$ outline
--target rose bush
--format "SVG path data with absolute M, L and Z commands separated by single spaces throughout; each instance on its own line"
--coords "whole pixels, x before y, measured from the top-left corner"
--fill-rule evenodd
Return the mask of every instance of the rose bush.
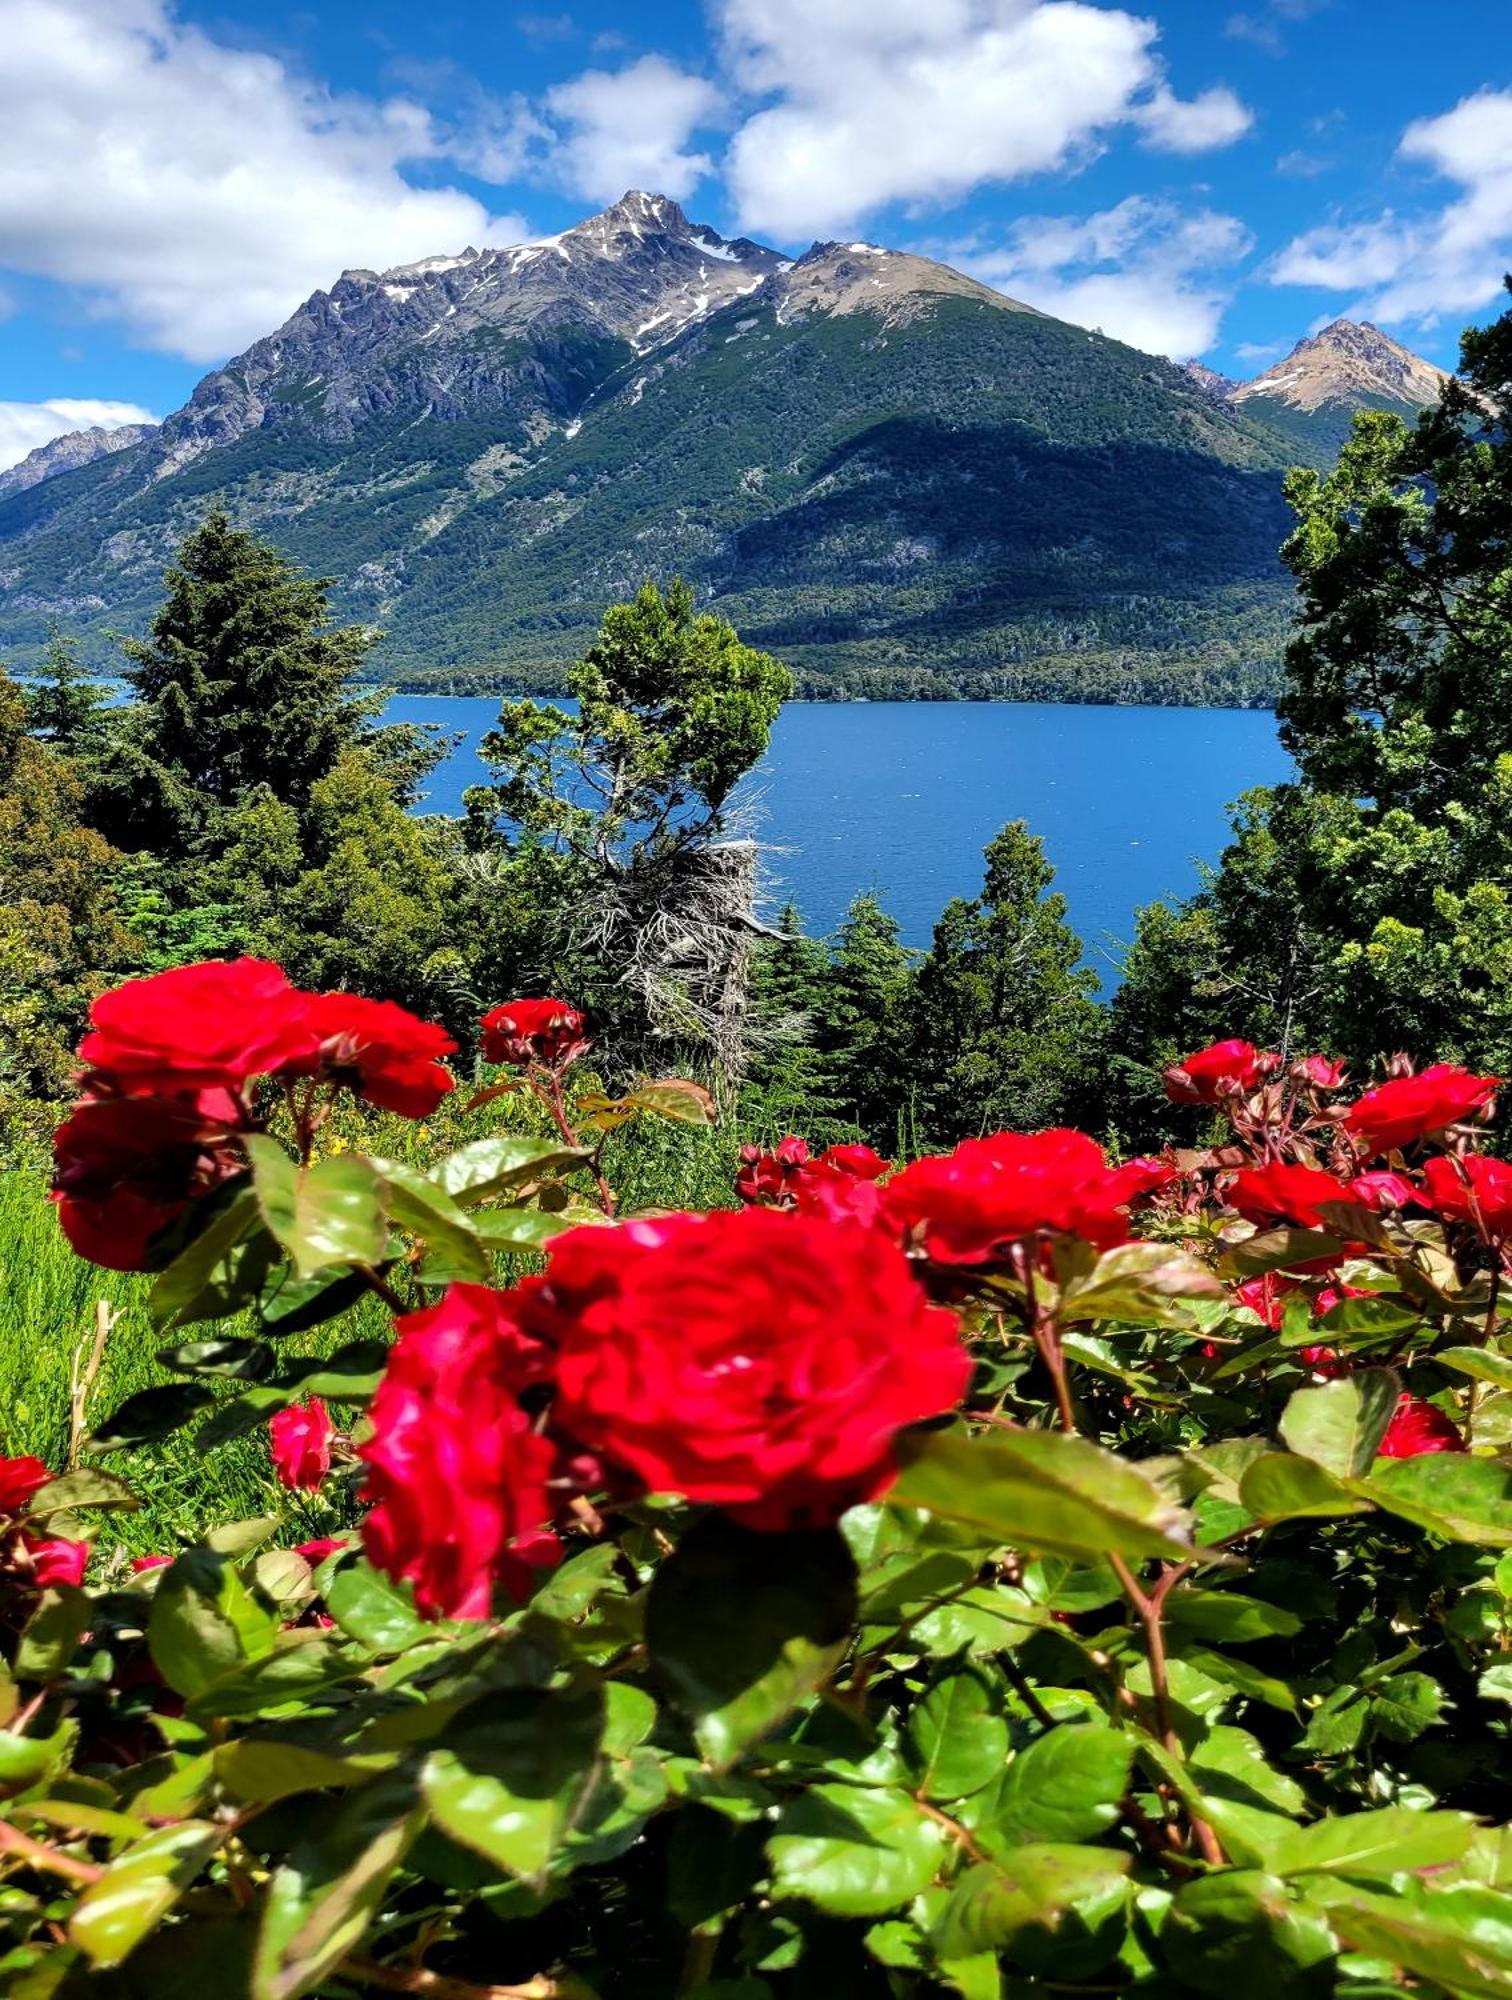
M 437 2000 L 814 2000 L 833 1995 L 1116 1995 L 1319 2000 L 1512 1994 L 1505 1760 L 1512 1703 L 1512 1360 L 1503 1308 L 1512 1267 L 1512 1171 L 1486 1150 L 1495 1081 L 1440 1065 L 1352 1088 L 1339 1063 L 1221 1042 L 1169 1072 L 1170 1097 L 1213 1121 L 1204 1143 L 1122 1162 L 1083 1132 L 997 1133 L 895 1168 L 865 1147 L 743 1149 L 726 1210 L 625 1215 L 610 1180 L 612 1136 L 634 1118 L 707 1123 L 713 1105 L 696 1083 L 654 1078 L 613 1099 L 580 1072 L 589 1025 L 569 1002 L 507 1002 L 484 1017 L 473 1136 L 425 1169 L 325 1141 L 342 1096 L 419 1119 L 453 1088 L 450 1038 L 382 1002 L 298 992 L 275 968 L 243 960 L 135 981 L 96 1004 L 78 1105 L 57 1136 L 57 1216 L 80 1255 L 148 1274 L 166 1379 L 101 1420 L 71 1469 L 0 1457 L 0 1970 L 17 1999 L 431 1995 Z M 110 1547 L 110 1511 L 136 1505 L 124 1455 L 179 1429 L 209 1452 L 236 1435 L 263 1434 L 285 1519 L 208 1523 L 196 1545 L 128 1562 Z M 394 1339 L 300 1345 L 368 1294 L 394 1316 Z M 490 1122 L 527 1099 L 544 1136 Z

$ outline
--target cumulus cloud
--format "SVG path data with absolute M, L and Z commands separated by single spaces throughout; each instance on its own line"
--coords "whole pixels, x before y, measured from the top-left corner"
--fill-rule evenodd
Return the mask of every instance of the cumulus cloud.
M 1228 90 L 1215 89 L 1188 103 L 1171 94 L 1155 51 L 1156 24 L 1123 10 L 1073 0 L 823 0 L 719 0 L 718 11 L 729 70 L 747 94 L 775 99 L 749 116 L 734 136 L 727 163 L 727 180 L 744 225 L 789 238 L 840 231 L 885 203 L 948 203 L 982 184 L 1082 165 L 1096 155 L 1114 128 L 1131 124 L 1151 147 L 1189 152 L 1227 143 L 1248 125 L 1249 115 Z
M 481 203 L 460 190 L 411 186 L 400 168 L 445 155 L 448 140 L 422 105 L 401 96 L 380 102 L 334 94 L 267 54 L 229 47 L 176 17 L 164 0 L 0 0 L 0 125 L 5 131 L 6 172 L 0 178 L 0 266 L 77 287 L 99 312 L 118 317 L 146 344 L 199 361 L 216 359 L 276 326 L 311 290 L 328 285 L 348 265 L 383 267 L 481 240 L 516 240 L 530 232 L 518 218 L 491 218 Z
M 1383 211 L 1374 216 L 1322 225 L 1295 238 L 1277 257 L 1270 273 L 1273 284 L 1312 286 L 1357 294 L 1347 311 L 1386 324 L 1430 324 L 1442 315 L 1473 312 L 1498 298 L 1502 274 L 1512 260 L 1512 92 L 1486 89 L 1464 99 L 1446 114 L 1414 121 L 1402 134 L 1397 157 L 1458 186 L 1459 195 L 1428 211 Z
M 151 423 L 158 421 L 148 410 L 129 402 L 92 399 L 58 398 L 36 402 L 0 401 L 0 472 L 16 464 L 37 447 L 66 433 L 93 427 L 115 429 L 128 424 Z
M 1213 345 L 1232 289 L 1232 269 L 1252 248 L 1250 234 L 1236 217 L 1209 210 L 1187 212 L 1170 202 L 1133 195 L 1110 209 L 1085 217 L 1040 217 L 1021 220 L 1001 246 L 951 245 L 951 261 L 990 285 L 1059 318 L 1099 330 L 1139 348 L 1178 359 L 1200 354 Z
M 550 157 L 553 176 L 572 191 L 594 201 L 611 201 L 632 186 L 682 199 L 714 170 L 708 153 L 688 150 L 692 134 L 723 114 L 724 99 L 715 85 L 659 56 L 649 55 L 617 71 L 591 70 L 547 92 L 546 111 L 564 129 Z

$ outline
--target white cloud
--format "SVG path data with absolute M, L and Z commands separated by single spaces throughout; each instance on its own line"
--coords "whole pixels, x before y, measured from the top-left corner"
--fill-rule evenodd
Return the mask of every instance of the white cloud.
M 715 169 L 707 153 L 686 150 L 694 131 L 722 115 L 725 101 L 717 88 L 706 79 L 682 70 L 661 56 L 648 55 L 618 71 L 590 70 L 547 93 L 547 111 L 566 128 L 550 159 L 555 176 L 574 192 L 592 200 L 609 202 L 633 187 L 682 199 Z
M 148 410 L 128 402 L 93 399 L 57 398 L 36 402 L 0 401 L 0 472 L 16 464 L 40 445 L 66 433 L 96 426 L 112 430 L 130 424 L 157 422 Z
M 727 62 L 745 91 L 777 100 L 751 114 L 734 137 L 727 164 L 728 183 L 744 224 L 788 239 L 840 231 L 886 203 L 948 203 L 982 184 L 1083 165 L 1099 151 L 1113 128 L 1133 124 L 1151 145 L 1186 151 L 1228 142 L 1249 118 L 1230 92 L 1216 89 L 1187 104 L 1171 95 L 1154 49 L 1157 25 L 1130 12 L 1077 0 L 781 0 L 717 0 Z
M 1400 140 L 1398 156 L 1458 185 L 1459 196 L 1422 214 L 1386 210 L 1371 218 L 1319 226 L 1295 238 L 1278 256 L 1269 275 L 1273 284 L 1305 285 L 1358 294 L 1346 311 L 1384 323 L 1431 323 L 1443 315 L 1476 311 L 1498 298 L 1503 273 L 1512 257 L 1512 91 L 1485 90 L 1467 97 L 1447 113 L 1410 123 Z
M 1145 134 L 1145 143 L 1154 150 L 1178 154 L 1199 153 L 1229 144 L 1249 130 L 1254 121 L 1253 114 L 1228 87 L 1213 87 L 1192 100 L 1182 101 L 1162 84 L 1148 101 L 1136 109 L 1135 120 Z
M 1249 364 L 1264 364 L 1279 358 L 1287 349 L 1283 342 L 1242 342 L 1235 347 L 1234 352 L 1237 359 Z
M 0 129 L 5 133 L 5 172 L 0 177 L 0 266 L 80 288 L 98 312 L 120 318 L 144 343 L 197 360 L 214 360 L 276 326 L 303 298 L 350 266 L 382 267 L 479 241 L 515 239 L 530 232 L 517 217 L 492 221 L 481 203 L 459 190 L 414 188 L 399 171 L 406 162 L 443 156 L 448 142 L 421 105 L 401 97 L 377 101 L 333 94 L 266 54 L 226 46 L 174 16 L 165 0 L 0 0 Z
M 1027 218 L 1017 224 L 1001 247 L 953 246 L 949 260 L 995 288 L 1072 323 L 1095 328 L 1139 348 L 1178 359 L 1200 354 L 1213 345 L 1232 287 L 1229 271 L 1251 249 L 1250 235 L 1238 218 L 1212 211 L 1185 212 L 1172 203 L 1133 195 L 1109 210 L 1086 217 Z

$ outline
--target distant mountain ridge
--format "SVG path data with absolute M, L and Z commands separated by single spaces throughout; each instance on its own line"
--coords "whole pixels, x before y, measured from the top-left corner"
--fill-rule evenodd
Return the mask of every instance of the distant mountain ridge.
M 337 610 L 383 627 L 377 670 L 410 686 L 552 685 L 614 596 L 680 571 L 753 642 L 784 653 L 814 692 L 1056 694 L 1096 699 L 1263 700 L 1273 687 L 1288 590 L 1275 553 L 1288 524 L 1279 477 L 1297 455 L 1325 456 L 1331 424 L 1255 385 L 1224 386 L 1013 301 L 945 265 L 866 243 L 819 243 L 795 260 L 747 238 L 726 240 L 663 196 L 636 192 L 554 238 L 435 257 L 382 273 L 353 269 L 196 388 L 189 402 L 147 435 L 99 449 L 0 497 L 0 647 L 24 661 L 55 617 L 102 655 L 108 632 L 144 623 L 177 540 L 217 503 L 337 581 Z
M 1330 405 L 1347 410 L 1375 405 L 1413 411 L 1435 402 L 1448 375 L 1370 323 L 1340 318 L 1298 342 L 1287 356 L 1250 380 L 1232 381 L 1194 360 L 1184 365 L 1193 378 L 1221 399 L 1242 406 L 1260 398 L 1310 415 Z
M 129 449 L 154 434 L 157 426 L 150 424 L 126 424 L 112 427 L 94 426 L 57 436 L 35 448 L 17 464 L 0 471 L 0 496 L 22 491 L 60 473 L 80 469 L 101 457 Z

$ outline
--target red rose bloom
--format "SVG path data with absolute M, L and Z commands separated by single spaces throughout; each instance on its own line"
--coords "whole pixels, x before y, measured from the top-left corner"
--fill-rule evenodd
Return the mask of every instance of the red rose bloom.
M 1344 1062 L 1331 1059 L 1321 1054 L 1313 1054 L 1297 1061 L 1293 1066 L 1294 1073 L 1303 1081 L 1320 1091 L 1331 1091 L 1337 1089 L 1347 1072 L 1347 1066 Z
M 1298 1350 L 1298 1358 L 1317 1374 L 1326 1378 L 1337 1377 L 1349 1373 L 1349 1363 L 1333 1347 L 1326 1345 L 1309 1345 Z
M 1296 1289 L 1294 1281 L 1287 1280 L 1272 1272 L 1267 1272 L 1235 1287 L 1234 1296 L 1236 1303 L 1251 1310 L 1268 1330 L 1275 1331 L 1281 1326 L 1284 1314 L 1284 1295 Z
M 1054 1129 L 1034 1134 L 1003 1133 L 962 1143 L 949 1155 L 919 1159 L 894 1176 L 882 1195 L 882 1215 L 888 1226 L 938 1264 L 969 1265 L 1000 1260 L 1013 1245 L 1042 1233 L 1075 1235 L 1105 1250 L 1129 1240 L 1129 1205 L 1172 1177 L 1172 1170 L 1160 1162 L 1139 1159 L 1120 1169 L 1110 1168 L 1097 1142 L 1075 1130 Z
M 33 1456 L 0 1457 L 0 1515 L 23 1515 L 37 1492 L 53 1478 L 53 1474 L 43 1461 Z
M 1391 1080 L 1366 1093 L 1342 1115 L 1342 1126 L 1374 1151 L 1390 1152 L 1486 1111 L 1501 1079 L 1477 1076 L 1453 1065 L 1436 1064 L 1415 1075 Z
M 295 1545 L 294 1552 L 303 1558 L 312 1568 L 316 1567 L 329 1556 L 338 1551 L 347 1549 L 351 1544 L 344 1538 L 317 1538 Z
M 159 1554 L 131 1558 L 130 1567 L 132 1574 L 144 1574 L 170 1565 L 174 1559 L 172 1556 Z
M 91 1547 L 87 1542 L 23 1535 L 21 1541 L 31 1572 L 31 1580 L 38 1589 L 82 1585 L 87 1567 Z
M 1374 1170 L 1353 1177 L 1348 1183 L 1349 1193 L 1357 1202 L 1377 1212 L 1401 1209 L 1418 1199 L 1417 1190 L 1405 1176 L 1390 1170 Z
M 92 1031 L 82 1041 L 79 1055 L 84 1063 L 107 1073 L 120 1090 L 134 1094 L 219 1086 L 238 1091 L 250 1078 L 286 1068 L 311 1054 L 314 1039 L 306 1017 L 307 999 L 275 964 L 252 958 L 189 965 L 128 982 L 101 996 L 91 1008 Z
M 268 1421 L 270 1451 L 278 1481 L 291 1490 L 318 1490 L 330 1468 L 334 1429 L 326 1404 L 316 1395 L 305 1404 L 295 1404 L 275 1413 Z
M 644 1487 L 720 1506 L 751 1528 L 780 1529 L 829 1525 L 849 1506 L 880 1494 L 897 1476 L 892 1442 L 900 1428 L 951 1409 L 965 1389 L 970 1369 L 953 1315 L 928 1303 L 899 1251 L 872 1234 L 812 1217 L 749 1209 L 576 1229 L 552 1240 L 547 1273 L 521 1287 L 524 1323 L 558 1343 L 556 1425 Z
M 1460 1431 L 1450 1419 L 1433 1404 L 1403 1393 L 1378 1449 L 1378 1457 L 1406 1458 L 1430 1453 L 1463 1452 L 1466 1448 Z
M 482 1017 L 484 1057 L 491 1062 L 527 1066 L 535 1063 L 549 1069 L 565 1069 L 589 1048 L 583 1011 L 557 998 L 512 1001 L 496 1007 Z
M 489 1616 L 497 1583 L 517 1597 L 525 1595 L 530 1565 L 548 1564 L 560 1553 L 554 1538 L 544 1533 L 555 1508 L 548 1487 L 557 1454 L 519 1403 L 520 1393 L 548 1379 L 551 1356 L 517 1323 L 517 1298 L 480 1285 L 452 1284 L 436 1306 L 397 1319 L 398 1339 L 369 1412 L 374 1436 L 358 1450 L 369 1471 L 363 1497 L 375 1503 L 363 1526 L 363 1548 L 376 1567 L 412 1582 L 420 1609 L 434 1615 L 471 1619 Z
M 234 1128 L 241 1114 L 239 1103 L 226 1090 L 206 1090 L 179 1098 L 91 1098 L 79 1103 L 54 1136 L 55 1167 L 52 1194 L 65 1236 L 79 1256 L 108 1269 L 135 1271 L 153 1268 L 153 1242 L 185 1213 L 193 1201 L 241 1170 L 243 1162 L 234 1144 Z
M 1226 1096 L 1248 1093 L 1274 1065 L 1276 1059 L 1262 1054 L 1252 1043 L 1238 1038 L 1216 1043 L 1187 1057 L 1164 1072 L 1166 1095 L 1173 1103 L 1214 1104 Z
M 457 1044 L 441 1027 L 425 1022 L 396 1004 L 338 992 L 306 997 L 307 1019 L 318 1046 L 314 1054 L 297 1062 L 288 1073 L 304 1075 L 321 1073 L 348 1087 L 359 1097 L 383 1109 L 411 1118 L 429 1117 L 456 1082 L 441 1059 L 456 1051 Z
M 795 1204 L 801 1213 L 821 1215 L 835 1221 L 851 1220 L 869 1226 L 876 1224 L 880 1217 L 882 1193 L 879 1181 L 891 1171 L 891 1164 L 867 1145 L 851 1144 L 830 1146 L 796 1174 L 794 1185 Z
M 1276 1163 L 1240 1170 L 1228 1192 L 1229 1203 L 1240 1215 L 1262 1227 L 1278 1224 L 1295 1224 L 1306 1228 L 1327 1230 L 1321 1210 L 1333 1204 L 1356 1206 L 1348 1185 L 1321 1170 L 1294 1164 Z
M 1459 1158 L 1433 1157 L 1424 1165 L 1424 1202 L 1445 1219 L 1469 1222 L 1489 1241 L 1502 1242 L 1512 1233 L 1512 1164 L 1477 1154 Z
M 805 1139 L 789 1134 L 770 1152 L 750 1143 L 741 1147 L 735 1189 L 739 1199 L 749 1205 L 787 1203 L 794 1199 L 800 1171 L 810 1165 L 810 1149 Z

